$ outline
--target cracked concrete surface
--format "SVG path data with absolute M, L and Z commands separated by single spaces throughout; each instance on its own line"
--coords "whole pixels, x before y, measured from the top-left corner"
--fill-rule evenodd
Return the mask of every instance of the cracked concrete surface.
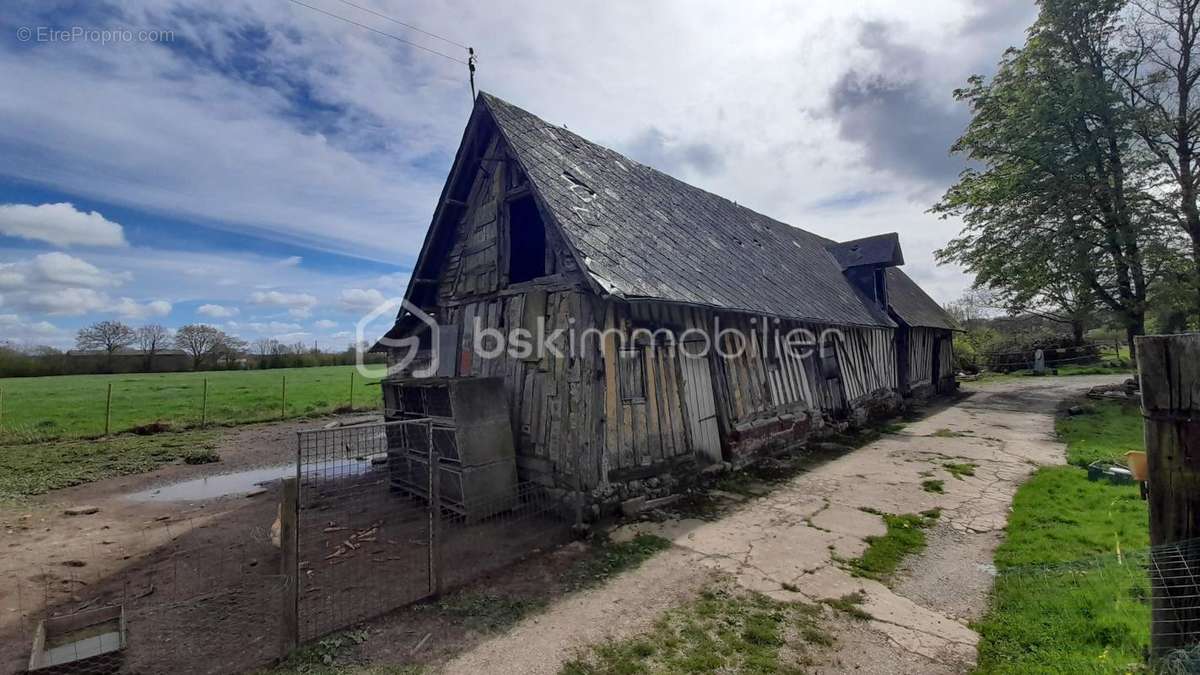
M 727 575 L 744 587 L 783 600 L 820 601 L 862 591 L 870 621 L 832 620 L 838 643 L 818 659 L 817 673 L 962 673 L 973 667 L 978 636 L 967 624 L 982 613 L 991 583 L 990 559 L 1001 538 L 1013 493 L 1036 466 L 1064 462 L 1064 448 L 1053 439 L 1053 412 L 1060 399 L 1096 384 L 1120 380 L 1112 376 L 1026 379 L 980 386 L 970 396 L 880 440 L 799 475 L 760 498 L 748 500 L 717 521 L 686 520 L 629 524 L 613 532 L 619 540 L 643 531 L 670 539 L 676 547 L 600 588 L 565 598 L 538 616 L 454 659 L 445 672 L 553 673 L 581 647 L 643 632 L 661 612 L 686 600 L 718 575 Z M 835 560 L 860 556 L 867 546 L 866 538 L 886 532 L 881 518 L 862 509 L 901 514 L 942 508 L 939 524 L 929 531 L 927 551 L 906 562 L 891 586 L 849 575 Z M 975 475 L 955 478 L 942 466 L 948 462 L 975 464 Z M 926 493 L 921 484 L 928 476 L 944 481 L 944 494 Z

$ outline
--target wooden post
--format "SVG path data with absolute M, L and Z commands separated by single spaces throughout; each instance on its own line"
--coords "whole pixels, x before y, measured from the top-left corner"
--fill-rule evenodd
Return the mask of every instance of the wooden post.
M 443 585 L 441 572 L 442 564 L 442 531 L 440 473 L 440 454 L 435 446 L 433 434 L 433 421 L 427 421 L 428 468 L 429 526 L 429 564 L 430 593 L 435 597 L 442 595 Z
M 106 405 L 105 422 L 104 435 L 109 435 L 111 426 L 111 414 L 112 392 L 112 383 L 109 381 L 107 388 Z
M 286 375 L 283 374 L 281 382 L 281 419 L 286 419 Z
M 202 400 L 201 421 L 200 427 L 205 428 L 207 419 L 206 413 L 207 407 L 207 397 L 208 385 L 207 378 L 203 378 Z
M 354 407 L 354 388 L 355 372 L 356 371 L 352 370 L 350 376 L 349 404 L 350 410 L 353 411 Z
M 285 657 L 299 645 L 299 569 L 298 540 L 298 482 L 294 476 L 282 479 L 282 492 L 280 506 L 280 574 L 282 579 L 281 632 L 280 655 Z
M 3 427 L 4 403 L 4 391 L 3 387 L 0 387 L 0 431 Z
M 1200 332 L 1182 335 L 1137 337 L 1135 350 L 1140 374 L 1148 470 L 1147 482 L 1150 522 L 1151 558 L 1151 657 L 1157 658 L 1200 642 L 1200 585 L 1194 572 L 1200 569 L 1200 548 L 1192 541 L 1200 537 Z M 1165 551 L 1156 547 L 1180 544 Z

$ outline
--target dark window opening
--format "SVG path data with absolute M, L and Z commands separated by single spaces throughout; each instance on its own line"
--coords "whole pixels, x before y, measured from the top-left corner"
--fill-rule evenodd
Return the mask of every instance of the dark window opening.
M 875 298 L 881 307 L 886 308 L 888 303 L 886 281 L 886 272 L 884 268 L 877 268 L 874 273 Z
M 538 278 L 546 275 L 545 263 L 546 251 L 545 230 L 535 203 L 532 197 L 523 197 L 510 204 L 510 224 L 509 283 L 518 283 Z

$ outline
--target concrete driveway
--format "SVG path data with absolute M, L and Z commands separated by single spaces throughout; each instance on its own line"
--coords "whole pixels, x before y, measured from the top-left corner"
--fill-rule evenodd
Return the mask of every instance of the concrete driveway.
M 683 520 L 627 525 L 613 534 L 620 539 L 644 531 L 671 539 L 676 546 L 600 588 L 567 597 L 506 633 L 482 644 L 446 665 L 446 672 L 551 673 L 585 646 L 643 632 L 661 612 L 687 600 L 717 575 L 731 576 L 738 584 L 782 600 L 818 601 L 861 591 L 869 622 L 832 617 L 837 646 L 821 655 L 815 671 L 827 673 L 962 673 L 973 667 L 978 636 L 967 625 L 984 611 L 993 573 L 990 559 L 1002 536 L 1013 493 L 1037 466 L 1064 463 L 1064 447 L 1053 438 L 1053 414 L 1059 400 L 1097 384 L 1121 381 L 1119 376 L 1028 378 L 972 387 L 970 396 L 880 440 L 802 474 L 764 496 L 747 502 L 718 521 Z M 937 525 L 929 530 L 927 551 L 906 561 L 891 586 L 849 575 L 835 560 L 861 556 L 868 537 L 886 532 L 882 518 L 862 509 L 898 514 L 917 513 L 936 508 L 943 510 Z M 974 476 L 953 477 L 943 467 L 948 462 L 976 464 Z M 944 494 L 927 492 L 921 484 L 930 477 L 943 480 Z

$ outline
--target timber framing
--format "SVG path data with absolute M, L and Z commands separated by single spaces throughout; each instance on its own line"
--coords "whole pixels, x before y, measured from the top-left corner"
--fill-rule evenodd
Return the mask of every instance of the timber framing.
M 712 465 L 739 465 L 765 453 L 796 447 L 812 434 L 894 412 L 907 396 L 953 389 L 951 320 L 900 268 L 904 259 L 895 233 L 840 244 L 774 220 L 640 164 L 483 92 L 477 99 L 409 282 L 405 298 L 435 318 L 451 343 L 440 347 L 444 376 L 502 378 L 522 477 L 560 490 L 585 493 L 602 506 L 633 495 L 664 496 Z M 572 344 L 566 353 L 479 350 L 480 340 L 520 329 L 543 334 L 595 331 L 596 338 Z M 424 330 L 414 317 L 402 311 L 387 338 L 406 337 Z M 781 333 L 812 335 L 802 355 L 781 347 Z M 695 353 L 699 343 L 722 349 Z

